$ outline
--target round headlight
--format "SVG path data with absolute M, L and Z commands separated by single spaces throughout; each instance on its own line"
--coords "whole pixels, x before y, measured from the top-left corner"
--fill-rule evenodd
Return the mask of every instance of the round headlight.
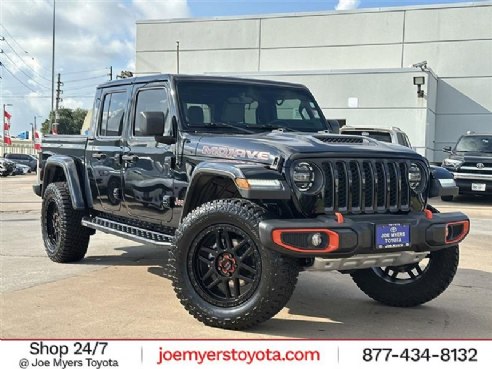
M 299 191 L 306 191 L 313 187 L 315 180 L 315 173 L 314 169 L 312 165 L 306 162 L 301 162 L 296 164 L 293 170 L 293 180 Z
M 417 193 L 419 193 L 423 192 L 426 186 L 426 178 L 424 170 L 421 165 L 420 165 L 416 163 L 411 163 L 409 168 L 408 175 L 409 185 L 411 189 Z

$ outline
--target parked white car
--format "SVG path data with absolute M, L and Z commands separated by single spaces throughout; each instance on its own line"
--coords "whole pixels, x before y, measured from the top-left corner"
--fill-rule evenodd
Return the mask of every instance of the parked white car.
M 340 128 L 340 133 L 350 135 L 356 135 L 373 138 L 379 141 L 397 144 L 411 148 L 412 148 L 410 141 L 407 135 L 400 128 L 396 127 L 387 128 L 371 127 L 361 127 L 345 126 Z

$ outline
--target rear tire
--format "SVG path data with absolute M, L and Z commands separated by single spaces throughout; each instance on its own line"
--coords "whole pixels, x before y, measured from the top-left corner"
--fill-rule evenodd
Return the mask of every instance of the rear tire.
M 449 202 L 453 201 L 454 196 L 450 195 L 451 196 L 441 196 L 441 200 L 445 202 Z
M 453 279 L 456 273 L 459 259 L 459 250 L 458 246 L 453 246 L 442 250 L 430 253 L 427 264 L 424 268 L 416 264 L 410 264 L 401 266 L 365 269 L 356 271 L 351 274 L 352 278 L 360 289 L 367 295 L 373 299 L 386 305 L 398 307 L 411 307 L 423 304 L 435 298 L 445 291 Z M 410 278 L 400 278 L 406 276 Z
M 60 263 L 76 262 L 84 258 L 87 251 L 91 230 L 81 225 L 81 220 L 85 212 L 73 209 L 69 191 L 67 184 L 62 182 L 56 182 L 48 185 L 44 193 L 41 215 L 42 225 L 42 235 L 46 252 L 48 256 L 52 261 Z
M 249 201 L 241 199 L 227 199 L 205 203 L 187 215 L 177 230 L 170 252 L 169 264 L 173 275 L 173 286 L 178 298 L 187 311 L 199 321 L 209 326 L 237 330 L 245 329 L 267 320 L 274 316 L 286 305 L 294 290 L 299 270 L 296 260 L 262 247 L 258 236 L 258 224 L 267 217 L 265 209 Z

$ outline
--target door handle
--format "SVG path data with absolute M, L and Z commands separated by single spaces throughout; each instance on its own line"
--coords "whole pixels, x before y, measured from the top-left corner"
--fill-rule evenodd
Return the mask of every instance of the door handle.
M 139 157 L 137 155 L 133 155 L 123 154 L 121 157 L 122 160 L 128 162 L 135 162 L 139 160 Z
M 106 159 L 106 154 L 102 153 L 94 153 L 93 152 L 92 157 L 99 160 L 104 159 Z

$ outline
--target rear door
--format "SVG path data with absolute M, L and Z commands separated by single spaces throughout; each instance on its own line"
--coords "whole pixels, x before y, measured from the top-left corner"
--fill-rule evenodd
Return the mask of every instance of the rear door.
M 133 93 L 131 115 L 127 135 L 128 139 L 125 143 L 124 162 L 124 200 L 130 217 L 158 224 L 166 225 L 172 220 L 173 192 L 173 178 L 172 174 L 174 158 L 175 145 L 168 145 L 156 142 L 154 136 L 145 136 L 140 128 L 144 112 L 160 112 L 164 114 L 166 124 L 164 135 L 169 134 L 171 123 L 171 107 L 169 89 L 166 82 L 155 83 L 135 86 Z
M 94 200 L 94 209 L 112 213 L 119 215 L 121 210 L 121 204 L 122 170 L 121 157 L 123 149 L 122 144 L 122 138 L 123 128 L 128 118 L 127 113 L 130 87 L 126 86 L 117 86 L 112 88 L 108 88 L 103 90 L 99 99 L 99 108 L 95 109 L 96 117 L 96 123 L 94 127 L 94 136 L 89 142 L 87 148 L 87 154 L 90 170 L 89 176 L 93 193 L 98 198 Z

